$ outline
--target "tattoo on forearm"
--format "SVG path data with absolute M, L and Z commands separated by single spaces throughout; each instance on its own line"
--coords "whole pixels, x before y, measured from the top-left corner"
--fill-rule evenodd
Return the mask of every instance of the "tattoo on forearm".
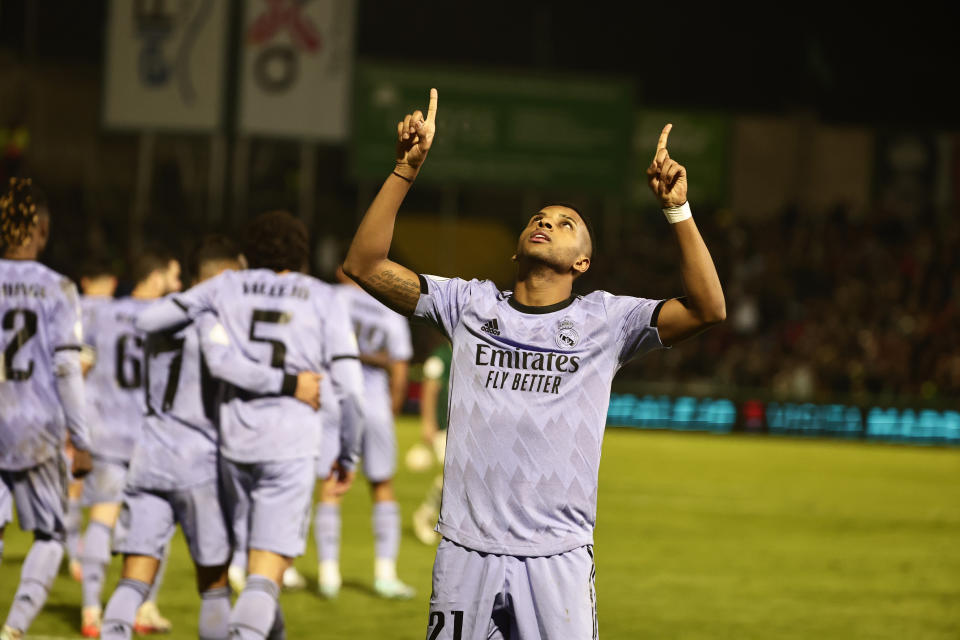
M 383 270 L 366 280 L 360 281 L 362 288 L 395 311 L 409 317 L 415 309 L 420 295 L 419 282 L 405 278 L 390 270 Z

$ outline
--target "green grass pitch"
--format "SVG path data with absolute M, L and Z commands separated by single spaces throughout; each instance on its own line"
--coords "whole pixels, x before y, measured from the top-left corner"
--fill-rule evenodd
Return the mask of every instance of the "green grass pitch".
M 600 637 L 610 639 L 659 638 L 800 638 L 960 639 L 960 450 L 921 448 L 834 441 L 611 430 L 606 435 L 602 465 L 596 547 Z M 290 638 L 422 639 L 425 635 L 433 549 L 419 544 L 410 531 L 409 517 L 433 477 L 401 470 L 395 483 L 405 518 L 399 566 L 401 576 L 419 590 L 416 599 L 406 602 L 382 601 L 372 594 L 372 542 L 369 494 L 362 481 L 348 494 L 343 513 L 342 567 L 345 584 L 338 600 L 325 602 L 309 591 L 281 595 Z M 174 622 L 173 638 L 195 638 L 198 605 L 190 563 L 182 539 L 177 538 L 159 605 Z M 45 608 L 33 625 L 31 637 L 78 637 L 80 586 L 64 575 L 58 579 Z M 13 525 L 7 528 L 5 555 L 0 570 L 0 616 L 9 607 L 29 540 Z M 419 427 L 408 417 L 398 427 L 401 454 L 416 440 Z M 295 563 L 315 588 L 316 554 L 311 540 L 307 554 Z M 119 561 L 115 560 L 104 591 L 107 598 L 117 581 Z

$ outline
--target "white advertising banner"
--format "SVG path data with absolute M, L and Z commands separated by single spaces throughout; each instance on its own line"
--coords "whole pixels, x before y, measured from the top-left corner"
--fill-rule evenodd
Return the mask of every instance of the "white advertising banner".
M 223 85 L 228 13 L 227 0 L 111 0 L 109 7 L 103 117 L 105 126 L 121 128 L 210 131 L 220 127 L 222 119 Z
M 239 127 L 243 134 L 294 137 L 333 142 L 346 141 L 349 130 L 351 80 L 353 67 L 356 0 L 247 0 L 242 38 Z

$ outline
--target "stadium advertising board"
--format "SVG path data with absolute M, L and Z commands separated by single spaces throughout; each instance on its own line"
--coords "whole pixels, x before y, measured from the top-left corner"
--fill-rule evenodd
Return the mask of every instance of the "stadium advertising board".
M 173 129 L 199 131 L 212 131 L 220 126 L 222 118 L 224 61 L 226 48 L 227 0 L 203 0 L 185 3 L 163 2 L 131 2 L 127 0 L 113 0 L 109 5 L 103 112 L 104 124 L 109 127 L 139 129 Z
M 497 184 L 530 187 L 567 187 L 621 194 L 625 192 L 634 112 L 632 87 L 628 82 L 570 77 L 556 78 L 508 73 L 442 70 L 368 63 L 357 65 L 354 132 L 353 169 L 357 178 L 381 180 L 391 170 L 391 157 L 384 146 L 395 139 L 398 115 L 426 109 L 429 87 L 439 88 L 438 135 L 430 154 L 429 168 L 419 179 L 453 184 Z
M 727 204 L 727 168 L 730 163 L 731 118 L 725 114 L 697 111 L 644 109 L 637 112 L 632 146 L 634 162 L 630 177 L 630 199 L 635 204 L 650 205 L 650 191 L 646 181 L 645 171 L 651 160 L 651 152 L 664 125 L 670 121 L 674 126 L 670 136 L 670 154 L 683 164 L 691 177 L 689 199 L 701 206 L 721 206 Z
M 738 431 L 783 435 L 820 436 L 924 444 L 960 445 L 960 411 L 828 404 L 767 402 L 755 399 L 736 402 L 730 399 L 618 394 L 612 394 L 607 421 L 608 425 L 656 429 L 695 430 L 723 433 Z
M 241 60 L 239 129 L 246 134 L 304 138 L 332 142 L 343 142 L 348 136 L 350 113 L 350 86 L 353 69 L 356 0 L 315 0 L 311 2 L 296 2 L 292 0 L 248 0 L 245 5 Z

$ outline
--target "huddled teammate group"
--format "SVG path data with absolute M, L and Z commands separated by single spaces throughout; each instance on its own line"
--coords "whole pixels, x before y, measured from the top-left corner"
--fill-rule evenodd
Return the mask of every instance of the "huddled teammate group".
M 628 359 L 694 335 L 726 315 L 719 278 L 686 204 L 686 170 L 668 156 L 666 126 L 646 175 L 677 235 L 686 297 L 664 300 L 572 292 L 574 280 L 590 266 L 594 243 L 587 218 L 571 205 L 549 205 L 532 215 L 517 241 L 517 286 L 504 292 L 489 282 L 419 275 L 387 258 L 399 207 L 423 165 L 436 133 L 437 91 L 432 89 L 426 117 L 418 110 L 397 124 L 396 164 L 359 226 L 335 287 L 307 275 L 309 241 L 304 225 L 285 211 L 260 214 L 247 226 L 239 249 L 228 238 L 210 236 L 201 242 L 190 270 L 194 285 L 181 293 L 179 264 L 168 255 L 144 251 L 132 265 L 134 287 L 129 298 L 113 298 L 116 279 L 105 268 L 84 268 L 82 300 L 71 282 L 37 262 L 50 227 L 45 202 L 29 180 L 12 179 L 2 196 L 0 294 L 0 532 L 16 507 L 21 528 L 35 534 L 1 638 L 20 639 L 42 607 L 67 546 L 72 573 L 83 581 L 82 633 L 87 637 L 130 638 L 132 633 L 169 630 L 154 603 L 174 527 L 180 525 L 196 568 L 200 638 L 284 638 L 286 625 L 276 597 L 306 545 L 316 477 L 323 482 L 315 519 L 321 594 L 336 598 L 339 584 L 340 502 L 361 459 L 373 494 L 374 588 L 382 597 L 410 598 L 414 591 L 396 576 L 401 517 L 391 483 L 397 454 L 392 416 L 401 403 L 411 349 L 405 315 L 432 325 L 453 344 L 442 370 L 449 368 L 447 411 L 427 422 L 448 424 L 436 552 L 427 634 L 430 639 L 597 638 L 593 545 L 600 449 L 612 377 Z M 122 577 L 102 610 L 103 584 L 111 553 L 123 554 Z M 425 504 L 414 518 L 418 536 L 429 540 L 431 508 Z M 90 508 L 86 532 L 79 534 L 80 503 Z M 76 482 L 66 486 L 67 457 Z

